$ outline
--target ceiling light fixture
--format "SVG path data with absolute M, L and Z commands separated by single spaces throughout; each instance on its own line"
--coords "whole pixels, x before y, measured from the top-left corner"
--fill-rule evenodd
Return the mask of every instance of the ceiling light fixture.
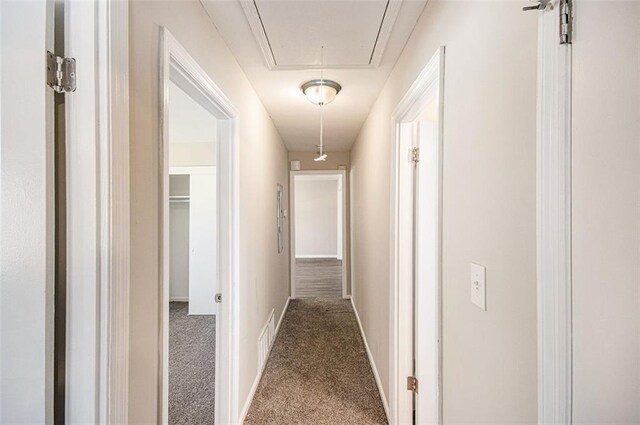
M 341 90 L 341 86 L 336 82 L 331 80 L 315 79 L 302 84 L 301 89 L 309 101 L 316 105 L 322 106 L 330 103 Z
M 321 46 L 321 72 L 320 79 L 311 80 L 305 83 L 301 86 L 301 90 L 312 103 L 320 107 L 320 142 L 318 146 L 318 156 L 313 159 L 317 162 L 322 161 L 326 161 L 327 155 L 323 149 L 323 106 L 331 102 L 341 90 L 341 86 L 337 82 L 330 80 L 325 80 L 323 77 L 324 53 L 324 46 Z

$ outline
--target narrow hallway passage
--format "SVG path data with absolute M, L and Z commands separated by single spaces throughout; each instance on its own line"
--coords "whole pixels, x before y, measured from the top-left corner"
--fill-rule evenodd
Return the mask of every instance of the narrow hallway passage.
M 349 300 L 310 298 L 292 300 L 280 328 L 261 380 L 244 424 L 361 424 L 387 424 L 384 410 L 359 330 L 355 315 Z

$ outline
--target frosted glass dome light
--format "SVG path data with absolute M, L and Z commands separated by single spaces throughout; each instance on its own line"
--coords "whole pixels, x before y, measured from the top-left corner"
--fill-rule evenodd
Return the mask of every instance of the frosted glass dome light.
M 325 105 L 331 102 L 341 90 L 341 85 L 334 81 L 330 80 L 315 79 L 317 80 L 312 80 L 305 83 L 301 86 L 301 90 L 312 103 L 318 105 Z

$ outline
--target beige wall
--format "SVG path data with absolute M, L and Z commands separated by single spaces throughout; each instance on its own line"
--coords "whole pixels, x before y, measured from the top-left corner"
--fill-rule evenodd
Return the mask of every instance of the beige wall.
M 169 155 L 170 167 L 182 167 L 205 166 L 216 166 L 216 151 L 217 147 L 215 143 L 170 143 L 169 148 Z
M 576 5 L 576 35 L 573 46 L 573 93 L 572 188 L 573 269 L 574 419 L 575 424 L 640 424 L 640 109 L 640 4 L 636 2 L 612 2 L 604 3 L 580 1 Z
M 277 182 L 288 188 L 287 151 L 263 106 L 200 3 L 196 1 L 136 1 L 130 3 L 131 207 L 131 306 L 129 419 L 131 424 L 158 423 L 158 297 L 160 277 L 158 273 L 158 203 L 158 73 L 159 27 L 165 25 L 219 86 L 240 113 L 240 250 L 240 359 L 241 364 L 239 397 L 240 409 L 244 404 L 257 372 L 257 340 L 259 332 L 273 308 L 278 320 L 288 294 L 288 249 L 277 255 L 275 220 Z M 248 208 L 259 204 L 262 208 Z
M 288 155 L 290 161 L 296 160 L 301 162 L 301 170 L 336 170 L 341 165 L 347 166 L 347 170 L 350 163 L 350 152 L 327 152 L 327 157 L 326 161 L 321 161 L 317 162 L 312 160 L 317 156 L 316 152 L 300 151 L 290 151 Z
M 429 2 L 399 60 L 365 123 L 351 152 L 353 296 L 385 391 L 389 395 L 389 251 L 390 153 L 391 115 L 399 101 L 439 46 L 446 46 L 444 80 L 443 297 L 443 413 L 444 423 L 535 423 L 537 418 L 536 231 L 536 176 L 535 172 L 536 121 L 537 15 L 524 13 L 513 2 Z M 470 302 L 469 266 L 472 261 L 487 267 L 487 311 L 483 312 Z

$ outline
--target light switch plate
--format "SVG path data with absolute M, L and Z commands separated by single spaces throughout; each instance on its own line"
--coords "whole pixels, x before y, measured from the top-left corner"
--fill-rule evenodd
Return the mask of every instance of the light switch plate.
M 470 275 L 471 279 L 471 302 L 476 305 L 483 310 L 486 311 L 486 270 L 483 266 L 473 263 L 471 263 Z

